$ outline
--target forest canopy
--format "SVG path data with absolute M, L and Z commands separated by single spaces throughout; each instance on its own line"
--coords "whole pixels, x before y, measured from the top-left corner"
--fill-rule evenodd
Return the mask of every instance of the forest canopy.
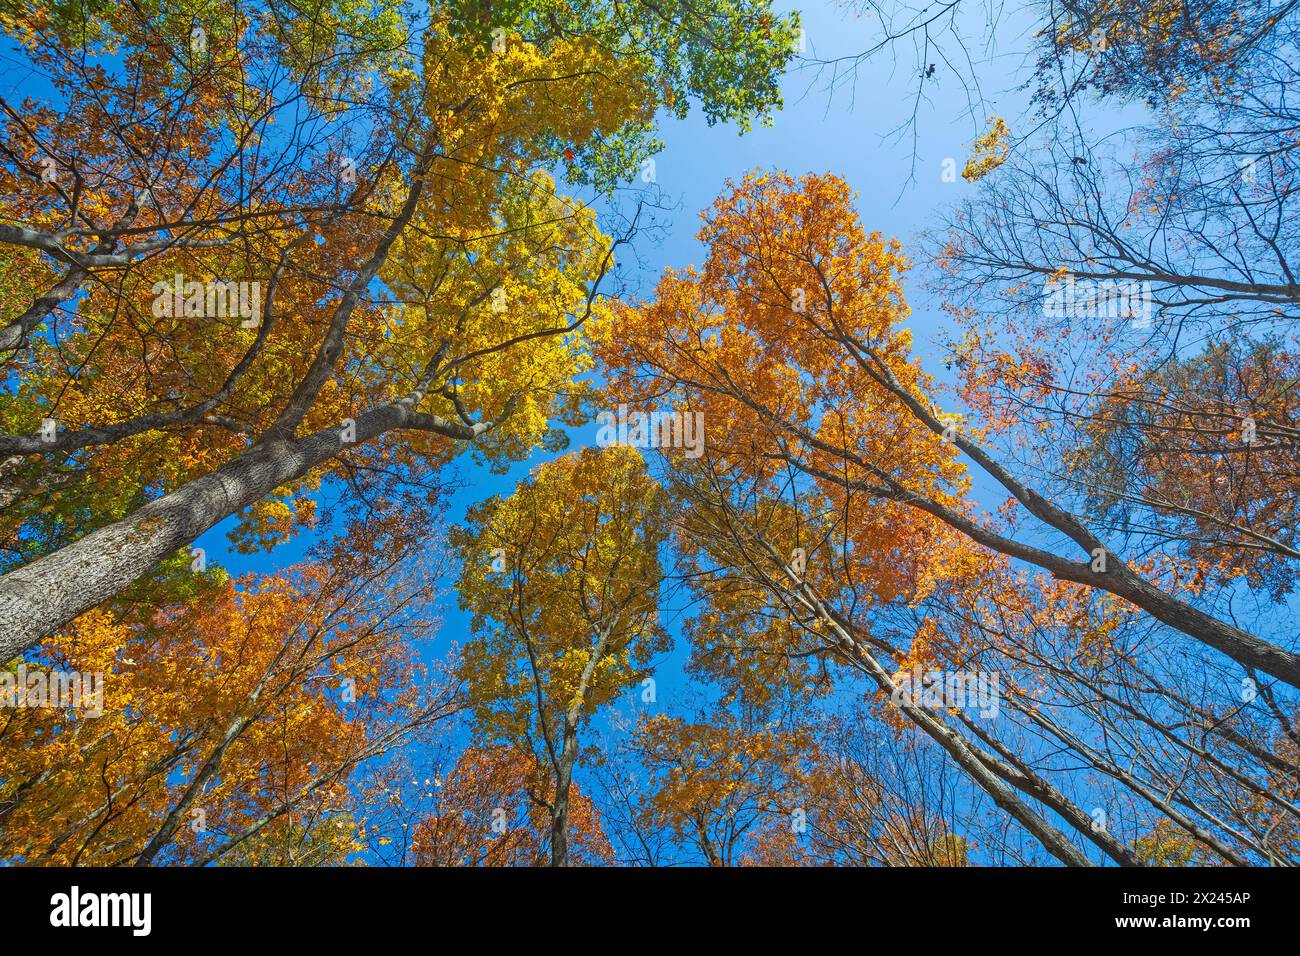
M 821 58 L 804 14 L 764 0 L 460 0 L 411 5 L 392 0 L 57 0 L 37 7 L 0 0 L 7 80 L 0 95 L 0 863 L 37 866 L 1282 866 L 1300 863 L 1300 647 L 1294 630 L 1300 443 L 1300 238 L 1291 201 L 1300 147 L 1292 95 L 1300 63 L 1293 4 L 1036 2 L 996 104 L 971 29 L 1002 37 L 1003 23 L 974 5 L 833 5 L 857 53 Z M 704 178 L 705 161 L 812 119 L 858 72 L 919 49 L 901 128 L 885 130 L 884 107 L 856 106 L 876 149 L 912 150 L 909 176 L 883 186 L 856 168 L 827 168 L 816 144 L 787 135 L 775 160 L 731 168 L 702 208 L 681 209 L 661 169 Z M 962 156 L 921 157 L 935 102 L 968 128 Z M 910 236 L 866 194 L 893 189 L 926 215 Z

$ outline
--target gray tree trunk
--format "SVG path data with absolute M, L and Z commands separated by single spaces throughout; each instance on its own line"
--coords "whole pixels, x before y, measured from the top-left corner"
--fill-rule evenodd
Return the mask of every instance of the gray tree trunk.
M 0 661 L 7 661 L 31 648 L 79 614 L 118 593 L 147 572 L 155 563 L 189 544 L 210 528 L 337 454 L 402 425 L 411 414 L 406 403 L 396 402 L 364 413 L 355 420 L 355 443 L 344 441 L 344 428 L 328 428 L 299 440 L 258 447 L 213 472 L 192 481 L 115 522 L 97 530 L 52 553 L 0 577 Z
M 558 768 L 556 794 L 552 805 L 551 850 L 551 865 L 555 867 L 564 867 L 568 865 L 568 830 L 569 796 L 572 780 L 572 775 L 578 752 L 578 740 L 576 723 L 569 721 L 566 717 L 563 745 Z

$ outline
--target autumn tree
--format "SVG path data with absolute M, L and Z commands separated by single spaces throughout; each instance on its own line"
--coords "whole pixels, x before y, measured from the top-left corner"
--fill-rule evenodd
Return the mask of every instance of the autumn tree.
M 652 120 L 661 105 L 681 116 L 694 99 L 711 121 L 759 121 L 780 103 L 775 79 L 793 50 L 796 21 L 767 14 L 765 2 L 717 4 L 707 25 L 694 8 L 675 6 L 545 3 L 434 8 L 419 22 L 392 6 L 313 5 L 314 15 L 277 6 L 214 5 L 187 17 L 151 5 L 5 14 L 4 24 L 52 93 L 5 109 L 2 241 L 11 258 L 3 342 L 11 371 L 0 410 L 8 572 L 0 581 L 0 656 L 10 658 L 126 586 L 215 524 L 243 512 L 253 542 L 274 540 L 310 512 L 319 485 L 383 474 L 422 474 L 472 446 L 480 461 L 496 465 L 558 442 L 584 362 L 581 328 L 613 267 L 613 248 L 634 231 L 635 215 L 613 240 L 597 229 L 589 204 L 558 192 L 552 173 L 603 190 L 640 174 L 655 148 Z
M 931 236 L 931 286 L 951 311 L 954 329 L 944 344 L 961 403 L 984 427 L 982 441 L 1028 484 L 1031 475 L 1057 506 L 1108 537 L 1107 552 L 1134 555 L 1163 588 L 1291 654 L 1290 608 L 1295 556 L 1289 521 L 1294 454 L 1294 383 L 1297 238 L 1294 227 L 1294 123 L 1295 17 L 1290 6 L 1161 3 L 1149 8 L 1107 3 L 1064 8 L 1057 41 L 1074 50 L 1050 60 L 1057 93 L 1076 77 L 1103 97 L 1075 99 L 1068 117 L 1042 124 Z M 1145 859 L 1170 857 L 1239 865 L 1288 858 L 1286 831 L 1295 818 L 1290 764 L 1277 743 L 1295 738 L 1294 676 L 1234 654 L 1240 668 L 1188 651 L 1168 651 L 1148 620 L 1114 613 L 1103 653 L 1086 664 L 1073 656 L 1052 628 L 1016 637 L 1019 647 L 1062 696 L 1062 714 L 1026 711 L 1028 719 L 1151 807 L 1138 846 Z M 1150 119 L 1099 138 L 1086 131 L 1101 107 L 1121 98 L 1144 98 Z M 1183 779 L 1170 768 L 1189 759 L 1197 771 Z M 1095 744 L 1077 726 L 1082 716 L 1096 729 Z
M 1255 2 L 1229 3 L 1218 0 L 1162 0 L 1144 5 L 1124 0 L 1090 0 L 1042 5 L 1043 26 L 1039 34 L 1040 58 L 1036 68 L 1039 99 L 1053 105 L 1087 91 L 1110 97 L 1140 99 L 1153 104 L 1183 96 L 1187 90 L 1208 90 L 1229 94 L 1254 71 L 1269 68 L 1267 63 L 1274 51 L 1295 38 L 1290 7 Z
M 616 390 L 631 402 L 653 394 L 704 411 L 712 439 L 698 462 L 671 461 L 666 473 L 679 539 L 706 607 L 693 631 L 699 662 L 747 694 L 762 697 L 766 680 L 814 693 L 825 678 L 822 661 L 860 672 L 892 714 L 936 741 L 988 796 L 1064 863 L 1089 863 L 1078 842 L 1123 865 L 1137 862 L 1129 826 L 1115 823 L 1124 813 L 1175 815 L 1194 837 L 1234 863 L 1268 851 L 1256 836 L 1225 835 L 1210 792 L 1163 791 L 1167 754 L 1133 775 L 1120 757 L 1090 750 L 1072 722 L 1053 720 L 1041 698 L 1044 675 L 1061 680 L 1061 714 L 1077 713 L 1079 696 L 1102 685 L 1122 700 L 1135 691 L 1087 669 L 1135 663 L 1162 673 L 1167 661 L 1143 649 L 1143 634 L 1164 625 L 1198 640 L 1177 649 L 1209 675 L 1224 675 L 1218 700 L 1255 686 L 1259 673 L 1282 679 L 1259 690 L 1285 695 L 1295 654 L 1214 614 L 1188 568 L 1164 555 L 1141 555 L 1126 563 L 1080 512 L 1068 510 L 990 452 L 998 425 L 936 407 L 937 387 L 911 357 L 898 276 L 904 262 L 895 246 L 861 231 L 844 185 L 833 178 L 754 174 L 717 202 L 700 234 L 711 252 L 703 268 L 668 273 L 651 302 L 613 309 L 600 345 Z M 992 725 L 960 706 L 935 708 L 898 696 L 900 677 L 913 669 L 1001 675 L 998 698 L 1014 718 Z M 1026 743 L 1045 731 L 1085 757 L 1115 795 L 1086 803 Z M 1141 747 L 1198 749 L 1169 712 L 1095 715 L 1100 722 L 1145 720 Z M 1235 797 L 1266 790 L 1270 767 L 1239 751 L 1216 761 L 1213 778 L 1232 777 Z M 1009 495 L 997 511 L 985 511 L 972 496 L 961 455 Z M 1055 655 L 1036 643 L 1049 634 L 1057 641 Z M 1096 826 L 1099 808 L 1113 825 Z
M 863 233 L 849 206 L 846 186 L 832 177 L 807 177 L 801 184 L 781 175 L 755 174 L 717 202 L 700 234 L 712 252 L 703 272 L 669 273 L 661 282 L 655 302 L 616 313 L 627 328 L 609 339 L 604 354 L 628 387 L 674 388 L 687 394 L 749 454 L 767 444 L 788 468 L 817 483 L 834 499 L 856 491 L 912 514 L 932 518 L 975 544 L 1042 569 L 1063 580 L 1106 591 L 1142 609 L 1166 625 L 1252 669 L 1300 687 L 1300 655 L 1209 613 L 1155 576 L 1141 573 L 1078 514 L 1003 464 L 982 442 L 983 426 L 937 408 L 922 371 L 908 357 L 909 336 L 899 323 L 907 313 L 896 278 L 905 263 L 897 246 Z M 1040 521 L 1044 531 L 1069 544 L 1065 554 L 1020 536 L 1003 534 L 972 516 L 961 496 L 965 479 L 959 453 L 1010 496 L 1011 519 Z M 746 357 L 758 353 L 769 360 L 755 369 Z M 726 448 L 722 459 L 743 453 Z M 763 478 L 777 473 L 770 463 Z
M 481 740 L 501 743 L 529 754 L 549 773 L 550 783 L 535 794 L 551 814 L 551 865 L 567 866 L 570 799 L 574 773 L 582 756 L 581 733 L 600 709 L 650 676 L 656 656 L 668 648 L 668 637 L 660 622 L 661 550 L 667 545 L 663 495 L 635 451 L 618 445 L 605 449 L 586 449 L 541 465 L 509 498 L 493 498 L 470 510 L 467 529 L 457 539 L 464 566 L 458 583 L 461 605 L 473 613 L 473 637 L 464 647 L 459 671 L 474 709 L 476 732 Z
M 756 837 L 747 862 L 768 866 L 963 866 L 969 863 L 973 842 L 962 834 L 975 830 L 979 816 L 979 790 L 963 787 L 939 748 L 924 746 L 924 742 L 884 732 L 857 708 L 847 712 L 826 715 L 806 731 L 809 738 L 798 788 L 782 804 L 793 815 L 774 818 Z
M 953 313 L 956 329 L 945 345 L 965 403 L 983 418 L 1002 454 L 1042 473 L 1059 505 L 1107 529 L 1132 553 L 1157 552 L 1185 565 L 1205 605 L 1230 599 L 1243 583 L 1283 599 L 1295 557 L 1286 524 L 1287 496 L 1281 489 L 1293 469 L 1293 387 L 1296 235 L 1293 223 L 1295 142 L 1284 130 L 1295 117 L 1286 91 L 1294 85 L 1294 18 L 1289 9 L 1182 4 L 1133 15 L 1173 19 L 1188 29 L 1214 32 L 1222 22 L 1240 27 L 1248 66 L 1164 91 L 1150 123 L 1098 140 L 1063 124 L 1047 124 L 1030 146 L 985 180 L 932 237 L 932 286 Z M 1257 626 L 1273 627 L 1265 610 Z
M 775 722 L 764 722 L 721 712 L 692 721 L 661 714 L 643 718 L 633 729 L 627 746 L 639 759 L 644 780 L 639 825 L 645 829 L 666 829 L 676 841 L 692 846 L 708 866 L 735 866 L 749 857 L 757 837 L 766 829 L 800 829 L 804 822 L 804 776 L 812 757 L 812 738 L 803 728 L 782 728 Z
M 416 866 L 545 866 L 551 859 L 552 825 L 548 805 L 554 801 L 554 778 L 545 765 L 538 765 L 533 754 L 504 746 L 470 747 L 461 753 L 448 773 L 438 775 L 424 786 L 425 801 L 418 803 L 421 815 L 411 837 L 413 858 Z M 592 865 L 609 861 L 612 851 L 602 829 L 600 814 L 594 802 L 576 785 L 570 785 L 565 836 L 567 865 Z
M 178 604 L 126 614 L 97 609 L 79 616 L 23 668 L 102 675 L 102 713 L 45 706 L 7 708 L 0 731 L 0 809 L 5 860 L 29 864 L 94 865 L 242 863 L 308 865 L 349 861 L 362 849 L 354 788 L 374 763 L 418 739 L 456 710 L 453 688 L 417 659 L 416 643 L 436 630 L 431 559 L 386 536 L 378 549 L 359 539 L 348 540 L 339 556 L 320 548 L 309 561 L 276 574 L 236 579 L 216 570 Z

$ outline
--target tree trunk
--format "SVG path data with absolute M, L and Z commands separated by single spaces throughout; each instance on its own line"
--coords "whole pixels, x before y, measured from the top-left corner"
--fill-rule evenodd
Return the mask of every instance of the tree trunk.
M 190 543 L 213 526 L 336 455 L 402 425 L 411 414 L 406 403 L 396 402 L 359 415 L 355 422 L 355 442 L 344 442 L 345 430 L 334 426 L 297 441 L 262 446 L 154 501 L 122 519 L 97 530 L 52 553 L 0 577 L 0 663 L 16 657 L 84 611 L 115 595 L 146 573 L 157 562 Z
M 566 716 L 563 745 L 558 767 L 556 794 L 552 803 L 551 824 L 551 867 L 564 867 L 568 865 L 568 825 L 569 795 L 572 779 L 572 774 L 578 752 L 577 722 Z

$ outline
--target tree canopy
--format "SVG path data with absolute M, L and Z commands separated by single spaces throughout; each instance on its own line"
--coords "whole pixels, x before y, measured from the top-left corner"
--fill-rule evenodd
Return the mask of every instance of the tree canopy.
M 1029 6 L 1012 96 L 987 96 L 967 40 L 971 4 L 843 6 L 878 18 L 860 55 L 818 61 L 798 16 L 762 0 L 468 0 L 412 5 L 390 0 L 56 0 L 34 7 L 0 1 L 8 92 L 0 97 L 0 863 L 35 866 L 985 866 L 1266 866 L 1300 864 L 1300 648 L 1294 630 L 1300 372 L 1294 4 L 1109 0 Z M 916 105 L 940 94 L 970 125 L 966 161 L 946 156 L 924 234 L 900 239 L 855 189 L 880 188 L 796 142 L 807 167 L 734 169 L 686 240 L 649 254 L 678 222 L 655 163 L 664 148 L 774 124 L 798 76 L 833 98 L 864 64 L 917 43 Z M 921 142 L 919 104 L 900 130 Z

